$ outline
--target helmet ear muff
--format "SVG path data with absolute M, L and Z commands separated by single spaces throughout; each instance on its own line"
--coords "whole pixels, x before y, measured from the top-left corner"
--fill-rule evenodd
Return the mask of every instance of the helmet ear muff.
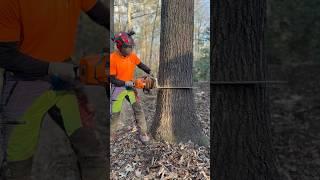
M 113 42 L 116 43 L 118 49 L 122 49 L 121 48 L 126 45 L 129 45 L 125 47 L 129 47 L 133 48 L 134 44 L 134 41 L 131 36 L 135 34 L 136 33 L 132 30 L 126 33 L 127 32 L 121 32 L 115 35 L 112 39 Z M 128 43 L 130 44 L 127 44 Z
M 112 38 L 112 40 L 115 44 L 116 43 L 117 48 L 120 49 L 123 43 L 121 39 L 121 37 L 120 37 L 116 35 L 114 35 L 116 36 Z

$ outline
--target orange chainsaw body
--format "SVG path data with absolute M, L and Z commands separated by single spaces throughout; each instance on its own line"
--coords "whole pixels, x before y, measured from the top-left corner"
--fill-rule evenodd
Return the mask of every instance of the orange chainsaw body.
M 85 84 L 90 85 L 100 85 L 105 86 L 107 82 L 107 70 L 106 63 L 107 59 L 109 59 L 106 54 L 96 54 L 98 55 L 94 55 L 86 56 L 80 59 L 79 71 L 80 81 Z
M 145 83 L 145 78 L 141 77 L 142 78 L 137 78 L 134 83 L 135 88 L 140 89 L 144 89 L 145 87 L 146 81 Z
M 155 80 L 156 79 L 152 78 L 146 76 L 142 76 L 144 77 L 140 77 L 135 80 L 134 83 L 135 88 L 139 89 L 148 90 L 152 89 L 156 87 L 155 84 Z

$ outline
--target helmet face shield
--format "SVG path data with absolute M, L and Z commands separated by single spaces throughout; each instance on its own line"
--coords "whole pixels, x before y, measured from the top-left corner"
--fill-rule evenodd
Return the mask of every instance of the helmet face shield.
M 122 46 L 122 48 L 120 50 L 122 54 L 122 55 L 127 56 L 131 54 L 133 50 L 132 46 L 130 47 L 126 47 Z
M 123 48 L 129 48 L 133 49 L 134 45 L 123 44 L 122 47 Z

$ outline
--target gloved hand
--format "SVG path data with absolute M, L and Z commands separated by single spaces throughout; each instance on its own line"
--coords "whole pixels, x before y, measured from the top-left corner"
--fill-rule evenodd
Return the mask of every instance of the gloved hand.
M 155 78 L 154 80 L 153 76 L 147 76 L 145 80 L 146 81 L 145 88 L 151 90 L 149 89 L 153 89 L 155 86 Z
M 70 63 L 57 62 L 53 62 L 49 64 L 48 73 L 49 75 L 53 76 L 57 76 L 63 80 L 66 81 L 72 81 L 74 80 L 76 76 L 75 69 L 76 66 L 75 65 Z
M 126 81 L 125 84 L 126 87 L 130 87 L 130 88 L 134 87 L 134 83 L 131 81 Z

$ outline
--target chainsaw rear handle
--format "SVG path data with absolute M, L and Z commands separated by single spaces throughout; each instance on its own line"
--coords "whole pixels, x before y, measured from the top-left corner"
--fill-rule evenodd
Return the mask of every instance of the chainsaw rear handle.
M 106 53 L 104 48 L 99 54 L 95 55 L 86 56 L 80 59 L 79 68 L 79 78 L 81 82 L 87 85 L 92 85 L 105 86 L 106 88 L 108 81 L 108 73 L 109 69 L 107 69 L 109 66 L 108 53 L 107 51 Z

